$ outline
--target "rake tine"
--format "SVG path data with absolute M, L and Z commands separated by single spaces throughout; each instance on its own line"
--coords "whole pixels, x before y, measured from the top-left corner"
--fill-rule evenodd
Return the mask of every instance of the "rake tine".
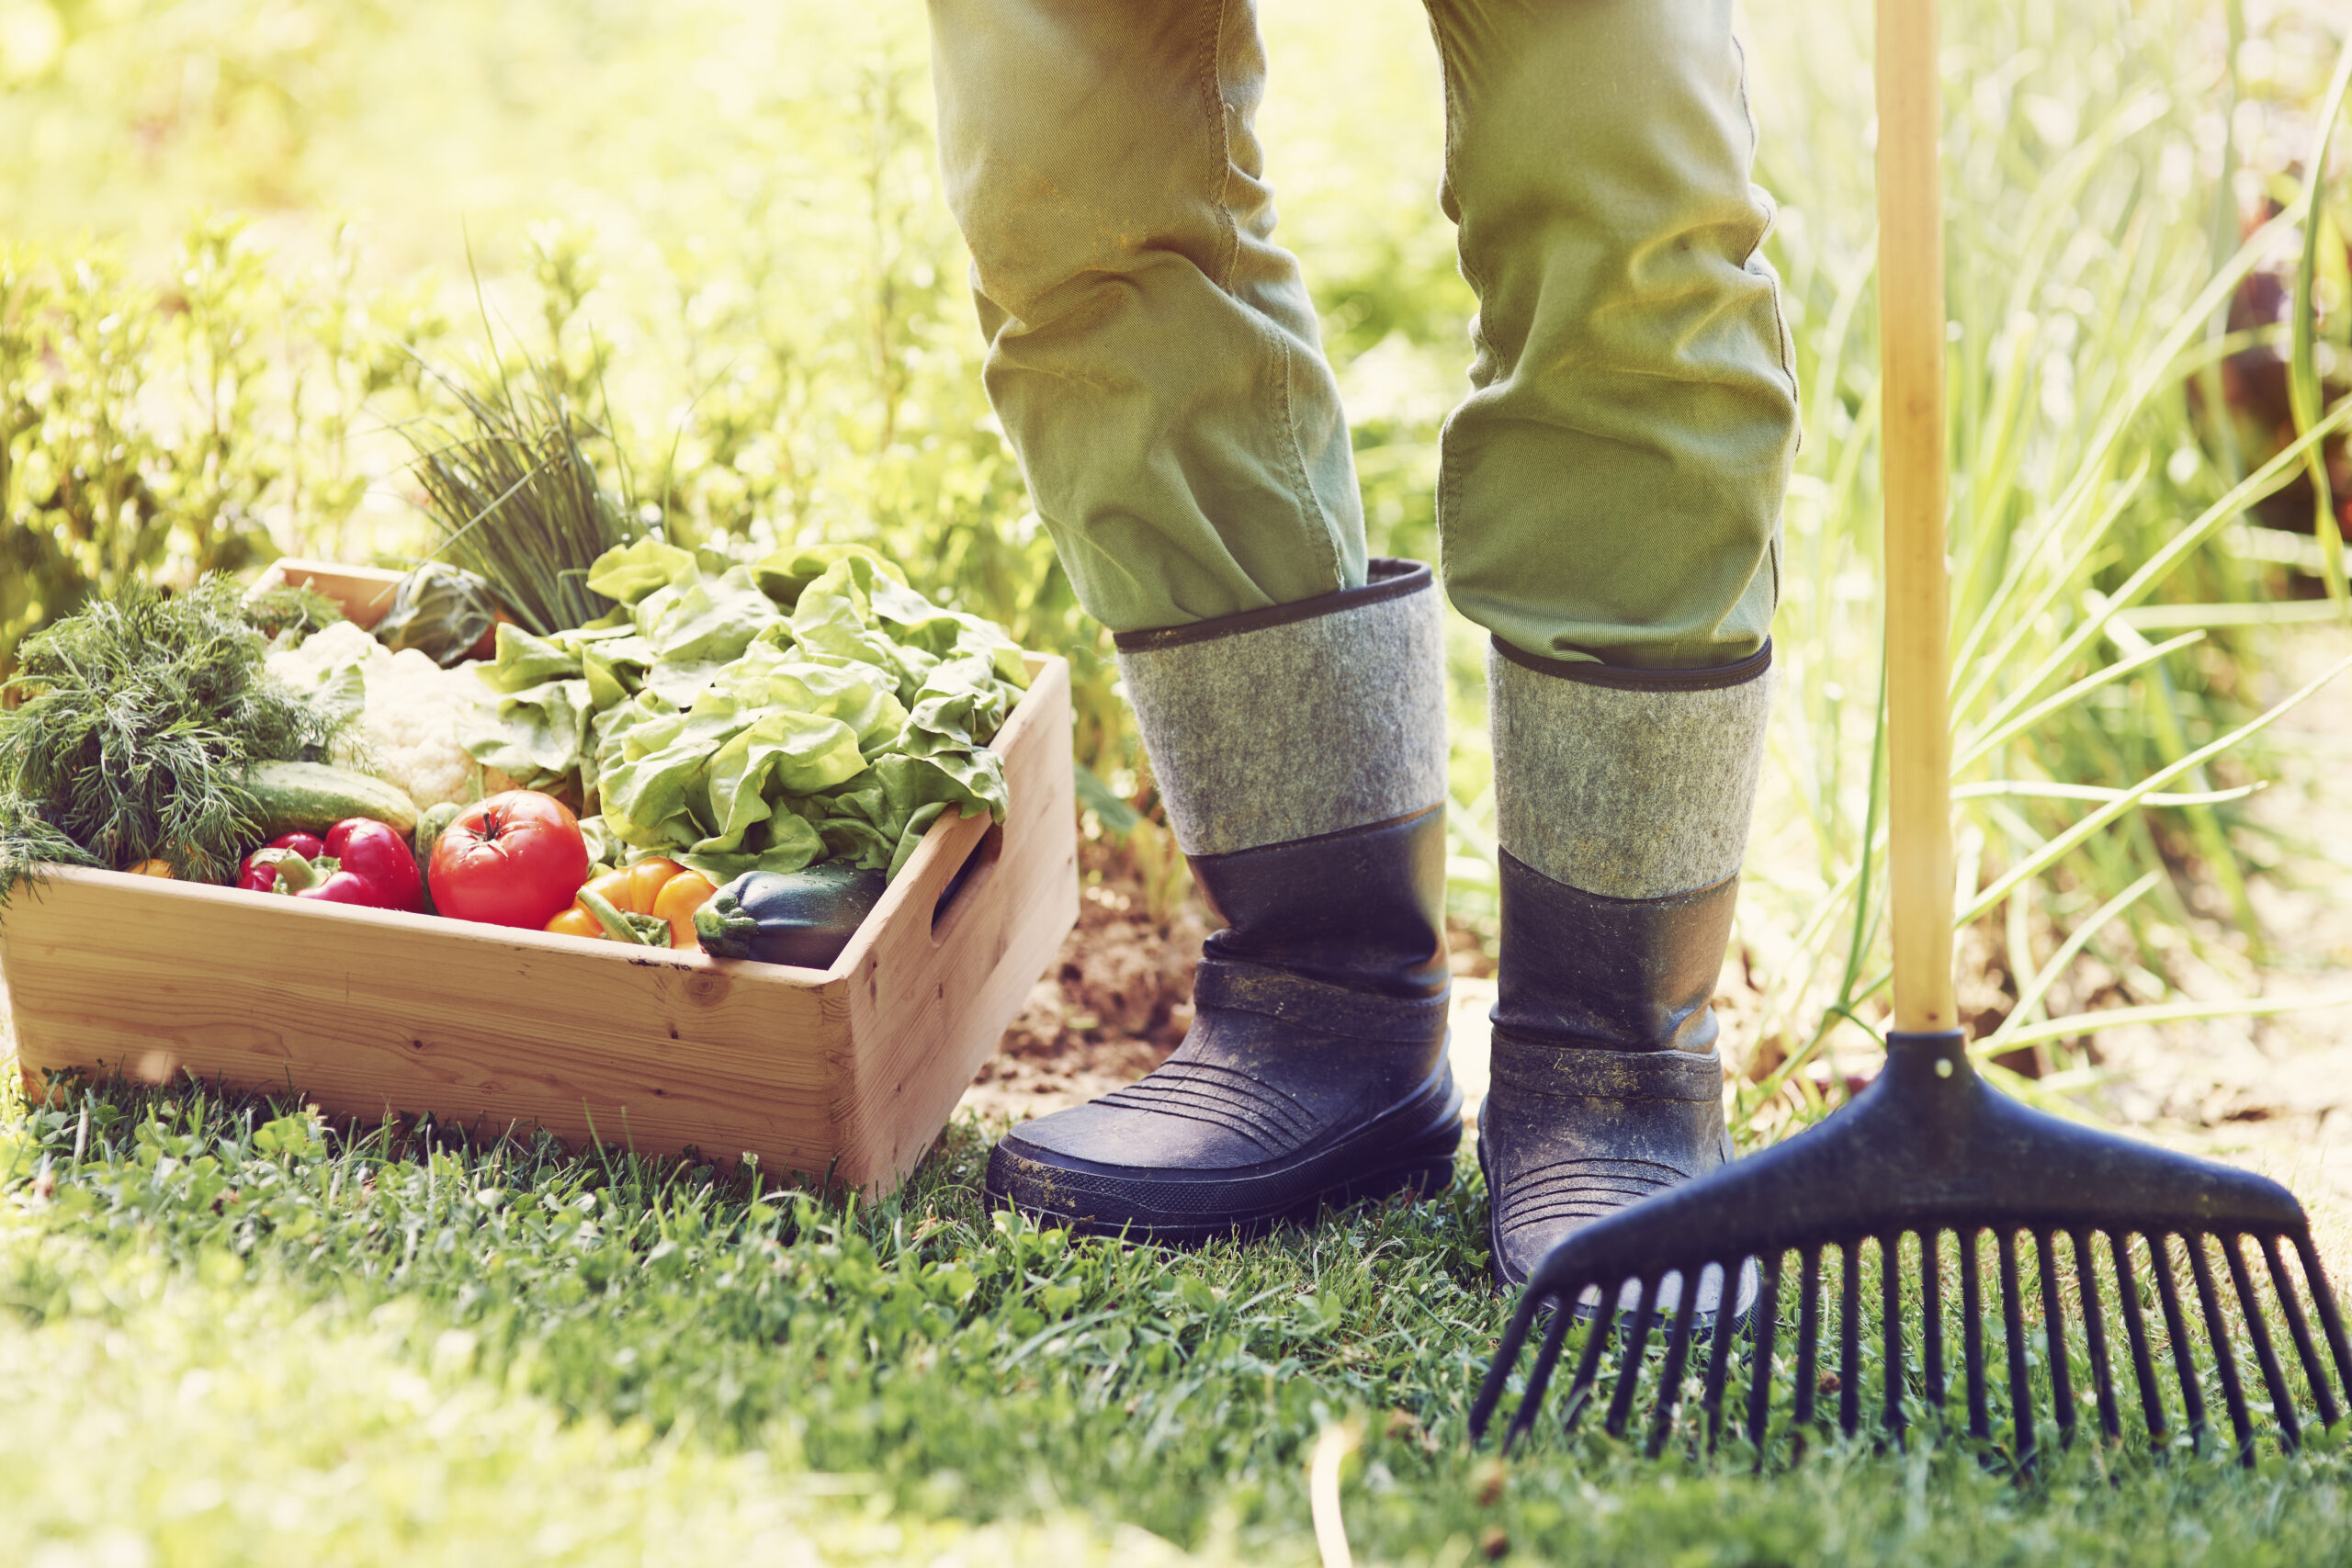
M 2151 1267 L 2157 1282 L 2168 1335 L 2183 1394 L 2184 1411 L 2193 1450 L 2200 1450 L 2205 1429 L 2205 1409 L 2199 1374 L 2180 1305 L 2170 1254 L 2170 1235 L 2153 1232 L 2147 1236 L 2151 1252 Z
M 1926 1399 L 1930 1407 L 1940 1412 L 1945 1397 L 1941 1311 L 1940 1260 L 1940 1229 L 1931 1227 L 1919 1232 L 1922 1261 L 1922 1350 Z
M 1532 1290 L 1525 1293 L 1498 1343 L 1495 1356 L 1469 1414 L 1469 1432 L 1474 1444 L 1481 1440 L 1528 1336 L 1540 1303 L 1538 1294 Z
M 2120 1415 L 2109 1360 L 2103 1310 L 2092 1266 L 2092 1235 L 2088 1231 L 2070 1232 L 2078 1291 L 2081 1299 L 2088 1357 L 2092 1369 L 2102 1432 L 2105 1440 L 2111 1443 L 2120 1440 Z
M 1893 1233 L 1881 1239 L 1881 1291 L 1883 1337 L 1884 1423 L 1900 1445 L 1905 1426 L 1902 1406 L 1904 1386 L 1904 1345 L 1901 1307 L 1900 1233 Z
M 2167 1428 L 2163 1402 L 2154 1369 L 2130 1249 L 2130 1233 L 2108 1232 L 2110 1252 L 2118 1273 L 2120 1310 L 2123 1318 L 2143 1416 L 2153 1449 L 2161 1453 L 2166 1438 Z
M 2333 1427 L 2340 1414 L 2325 1370 L 2318 1358 L 2308 1322 L 2293 1283 L 2285 1269 L 2275 1234 L 2263 1236 L 2265 1258 L 2273 1285 L 2279 1298 L 2299 1357 L 2314 1396 L 2321 1427 Z
M 1579 1420 L 1595 1377 L 1601 1352 L 1613 1332 L 1618 1312 L 1617 1303 L 1625 1282 L 1620 1280 L 1603 1291 L 1570 1385 L 1563 1423 L 1563 1432 L 1573 1431 Z
M 1655 1458 L 1661 1452 L 1679 1404 L 1700 1289 L 1700 1276 L 1705 1265 L 1681 1269 L 1679 1298 L 1670 1333 L 1667 1356 L 1662 1370 L 1658 1402 L 1646 1450 L 1648 1457 Z M 1718 1322 L 1726 1321 L 1734 1303 L 1719 1296 Z
M 2039 1286 L 2043 1306 L 2052 1393 L 2062 1448 L 2071 1446 L 2075 1420 L 2063 1306 L 2055 1266 L 2053 1233 L 2039 1230 L 2035 1234 Z
M 1800 1314 L 1793 1420 L 1801 1428 L 1814 1422 L 1819 1332 L 1819 1247 L 1805 1248 L 1802 1255 Z
M 1958 1232 L 1962 1294 L 1962 1326 L 1970 1435 L 1979 1440 L 1989 1440 L 1990 1427 L 1985 1383 L 1983 1337 L 1983 1314 L 1979 1251 L 1982 1232 L 1973 1226 Z
M 1842 1433 L 1851 1436 L 1858 1428 L 1860 1361 L 1859 1348 L 1859 1286 L 1862 1247 L 1859 1240 L 1840 1247 L 1839 1393 L 1839 1423 Z
M 1776 1249 L 1771 1255 L 1758 1295 L 1757 1337 L 1752 1347 L 1747 1418 L 1748 1438 L 1758 1452 L 1757 1464 L 1761 1469 L 1769 1418 L 1773 1356 L 1779 1319 L 1779 1295 L 1785 1253 Z
M 2202 1234 L 2183 1237 L 2191 1263 L 2193 1276 L 2229 1413 L 2237 1440 L 2241 1465 L 2251 1469 L 2255 1462 L 2253 1434 L 2227 1325 L 2220 1313 L 2205 1244 L 2207 1237 Z
M 1722 1424 L 1722 1404 L 1739 1280 L 1745 1273 L 1747 1259 L 1741 1258 L 1723 1267 L 1715 1324 L 1711 1337 L 1702 1401 L 1707 1451 L 1712 1454 L 1718 1445 Z
M 2243 1257 L 2243 1235 L 2232 1235 L 2222 1240 L 2222 1254 L 2231 1274 L 2264 1381 L 2272 1401 L 2273 1414 L 2280 1427 L 2282 1446 L 2290 1453 L 2300 1448 L 2301 1429 L 2298 1416 L 2271 1338 L 2267 1323 Z
M 2036 1446 L 2028 1364 L 2021 1317 L 2021 1301 L 2017 1265 L 2015 1233 L 2005 1227 L 1996 1233 L 1996 1237 L 2012 1413 L 2017 1437 L 2016 1457 L 2021 1468 L 2032 1465 Z
M 1575 1294 L 1581 1294 L 1580 1288 L 1576 1293 L 1564 1292 L 1555 1299 L 1556 1303 L 1531 1372 L 1527 1387 L 1502 1439 L 1502 1451 L 1507 1455 L 1532 1427 L 1559 1359 L 1564 1341 L 1574 1316 Z
M 2295 1235 L 2298 1256 L 2306 1282 L 2312 1295 L 2339 1378 L 2344 1384 L 2347 1401 L 2352 1403 L 2352 1347 L 2347 1347 L 2345 1326 L 2331 1286 L 2306 1231 Z
M 1664 1280 L 1662 1274 L 1643 1279 L 1626 1349 L 1605 1422 L 1605 1429 L 1611 1438 L 1623 1437 L 1638 1382 L 1642 1359 L 1656 1314 L 1656 1303 Z

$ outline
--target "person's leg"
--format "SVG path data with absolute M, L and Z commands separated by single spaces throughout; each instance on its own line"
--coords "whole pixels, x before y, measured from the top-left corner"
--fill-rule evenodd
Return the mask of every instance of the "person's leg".
M 940 141 L 948 197 L 972 253 L 975 298 L 989 343 L 986 386 L 1083 606 L 1116 632 L 1163 628 L 1361 586 L 1366 579 L 1361 508 L 1343 414 L 1296 261 L 1272 239 L 1276 216 L 1252 120 L 1264 88 L 1265 59 L 1252 5 L 1205 0 L 931 0 Z
M 1759 253 L 1772 208 L 1749 179 L 1754 142 L 1728 0 L 1428 0 L 1444 69 L 1448 125 L 1442 206 L 1457 225 L 1462 272 L 1478 294 L 1470 394 L 1443 430 L 1439 511 L 1446 585 L 1454 604 L 1504 642 L 1540 657 L 1644 668 L 1712 667 L 1734 663 L 1762 646 L 1776 602 L 1779 510 L 1796 437 L 1796 395 L 1772 272 Z
M 1748 179 L 1753 144 L 1728 0 L 1580 0 L 1538 5 L 1428 0 L 1448 90 L 1444 207 L 1459 226 L 1463 271 L 1479 295 L 1472 392 L 1444 431 L 1439 515 L 1450 595 L 1494 637 L 1490 671 L 1503 914 L 1491 1091 L 1479 1121 L 1496 1273 L 1515 1283 L 1577 1224 L 1716 1165 L 1727 1153 L 1711 999 L 1730 930 L 1768 711 L 1780 505 L 1794 441 L 1796 403 L 1773 276 L 1758 254 L 1771 211 Z
M 1250 1231 L 1322 1203 L 1446 1184 L 1461 1134 L 1460 1100 L 1446 1064 L 1448 976 L 1443 938 L 1445 716 L 1441 601 L 1426 567 L 1366 559 L 1347 434 L 1295 263 L 1269 240 L 1273 218 L 1250 125 L 1264 70 L 1250 6 L 1189 0 L 933 0 L 943 151 L 953 201 L 973 251 L 989 389 L 1084 605 L 1116 632 L 1119 662 L 1177 842 L 1227 926 L 1205 942 L 1191 1032 L 1170 1061 L 1135 1086 L 1013 1129 L 991 1153 L 986 1184 L 992 1198 L 1078 1228 L 1179 1240 Z

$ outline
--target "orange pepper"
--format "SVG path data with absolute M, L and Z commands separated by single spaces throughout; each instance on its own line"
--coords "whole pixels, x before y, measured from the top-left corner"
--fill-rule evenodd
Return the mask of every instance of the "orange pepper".
M 654 857 L 606 873 L 585 885 L 624 914 L 658 916 L 671 926 L 673 949 L 694 948 L 699 944 L 693 922 L 694 913 L 717 891 L 714 883 L 666 858 Z M 600 920 L 578 900 L 549 920 L 545 929 L 560 934 L 611 940 Z

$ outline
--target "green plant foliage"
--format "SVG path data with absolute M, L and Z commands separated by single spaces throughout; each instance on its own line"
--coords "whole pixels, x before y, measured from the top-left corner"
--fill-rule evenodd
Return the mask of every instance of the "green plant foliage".
M 2226 165 L 2204 153 L 2237 106 L 2209 91 L 2222 18 L 2215 6 L 2169 0 L 2129 11 L 1962 6 L 1949 11 L 1945 159 L 1953 586 L 1953 716 L 1962 889 L 1990 888 L 2029 863 L 2039 873 L 1995 907 L 1962 902 L 1965 919 L 1983 921 L 2007 981 L 1970 1023 L 1990 1034 L 2071 933 L 2117 972 L 2165 967 L 2151 934 L 2189 928 L 2192 911 L 2256 931 L 2240 867 L 2277 858 L 2223 787 L 2259 777 L 2258 750 L 2190 769 L 2161 807 L 2121 814 L 2109 830 L 2069 840 L 2091 799 L 2109 802 L 2251 716 L 2257 645 L 2241 628 L 2292 586 L 2248 545 L 2250 512 L 2296 479 L 2302 454 L 2268 439 L 2227 446 L 2189 390 L 2218 352 L 2287 348 L 2284 321 L 2216 341 L 2208 329 L 2252 281 L 2290 262 L 2292 224 L 2271 221 L 2242 238 Z M 1783 1065 L 1745 1104 L 1749 1114 L 1817 1113 L 1799 1068 L 1826 1044 L 1869 1053 L 1885 985 L 1883 777 L 1872 760 L 1878 723 L 1878 417 L 1871 164 L 1841 130 L 1868 120 L 1869 35 L 1855 6 L 1837 29 L 1759 28 L 1750 61 L 1763 134 L 1758 178 L 1783 205 L 1770 252 L 1784 276 L 1806 428 L 1788 508 L 1776 646 L 1783 670 L 1775 762 L 1742 923 L 1766 955 L 1769 1036 L 1786 1030 Z M 2283 123 L 2318 97 L 2333 49 L 2311 52 L 2318 29 L 2279 17 L 2276 71 L 2236 123 Z M 2122 1000 L 2176 1000 L 2163 983 Z M 2217 201 L 2228 214 L 2226 243 L 2215 245 Z M 2199 633 L 2156 647 L 2157 630 Z
M 346 619 L 339 604 L 307 585 L 278 585 L 254 591 L 245 595 L 240 610 L 244 619 L 266 637 L 275 640 L 284 635 L 295 645 L 313 632 Z
M 188 584 L 205 571 L 243 571 L 280 553 L 272 527 L 328 548 L 365 490 L 345 450 L 364 400 L 393 385 L 399 348 L 377 328 L 355 329 L 349 270 L 333 271 L 316 290 L 299 287 L 271 269 L 235 220 L 206 220 L 190 228 L 171 255 L 167 284 L 146 282 L 116 249 L 84 243 L 50 252 L 17 243 L 0 246 L 0 679 L 13 668 L 17 645 L 33 631 L 139 578 Z

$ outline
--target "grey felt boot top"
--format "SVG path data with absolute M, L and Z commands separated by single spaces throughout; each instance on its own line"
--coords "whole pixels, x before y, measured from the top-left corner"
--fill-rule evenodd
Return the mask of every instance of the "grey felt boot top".
M 1773 680 L 1769 644 L 1758 658 L 1723 671 L 1637 671 L 1579 663 L 1540 666 L 1498 648 L 1488 654 L 1499 844 L 1522 863 L 1556 882 L 1612 899 L 1653 899 L 1712 886 L 1739 871 L 1762 757 Z
M 1439 803 L 1446 789 L 1445 703 L 1441 601 L 1425 566 L 1375 560 L 1368 587 L 1170 631 L 1120 636 L 1118 660 L 1177 841 L 1188 855 L 1216 855 L 1310 838 L 1402 817 Z

